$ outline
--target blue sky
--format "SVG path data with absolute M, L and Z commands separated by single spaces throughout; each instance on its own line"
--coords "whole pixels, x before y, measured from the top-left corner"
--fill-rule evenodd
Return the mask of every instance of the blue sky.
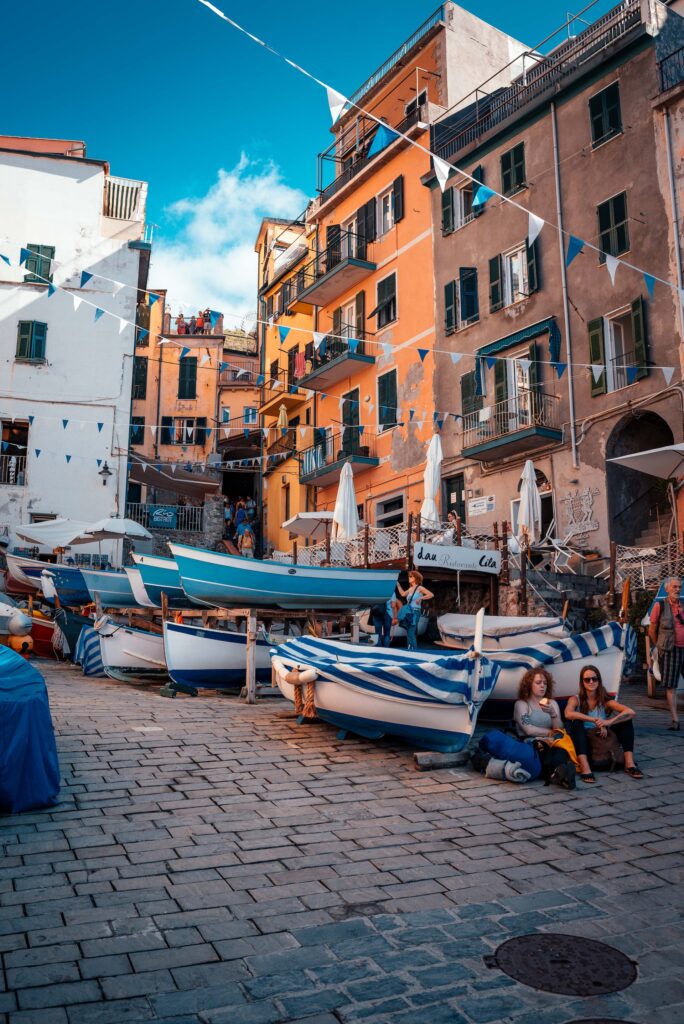
M 170 287 L 175 298 L 234 311 L 248 309 L 255 282 L 251 251 L 261 215 L 291 216 L 301 211 L 316 185 L 316 154 L 332 140 L 325 92 L 192 0 L 117 0 L 107 5 L 80 1 L 28 0 L 7 5 L 3 13 L 4 38 L 17 41 L 3 49 L 3 114 L 0 131 L 7 134 L 85 139 L 90 156 L 109 160 L 113 174 L 149 181 L 148 220 L 157 225 L 151 284 Z M 435 0 L 345 0 L 342 4 L 215 1 L 218 7 L 345 94 L 355 90 L 437 7 Z M 567 3 L 515 4 L 501 0 L 465 1 L 462 6 L 533 47 L 565 21 Z M 599 1 L 584 17 L 593 21 L 613 4 Z

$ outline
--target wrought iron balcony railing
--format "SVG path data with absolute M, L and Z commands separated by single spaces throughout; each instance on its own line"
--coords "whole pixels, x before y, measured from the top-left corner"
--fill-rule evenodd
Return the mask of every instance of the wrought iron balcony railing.
M 462 451 L 500 440 L 504 440 L 514 434 L 536 428 L 561 429 L 558 397 L 546 394 L 540 391 L 522 391 L 506 400 L 465 415 L 463 420 L 462 443 Z
M 661 91 L 665 92 L 673 88 L 684 81 L 684 46 L 662 60 L 659 65 Z

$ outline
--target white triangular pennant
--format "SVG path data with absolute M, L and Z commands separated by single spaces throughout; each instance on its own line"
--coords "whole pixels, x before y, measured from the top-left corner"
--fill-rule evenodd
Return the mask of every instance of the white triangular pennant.
M 373 403 L 372 402 L 368 404 L 368 412 L 370 415 L 373 411 L 375 407 Z
M 82 303 L 83 300 L 74 293 L 72 296 L 73 299 L 74 311 L 77 311 Z
M 451 353 L 451 359 L 453 364 L 455 365 L 462 359 L 463 355 L 462 353 Z
M 171 471 L 175 476 L 176 469 L 176 465 L 177 464 L 173 463 L 171 465 Z
M 299 430 L 300 434 L 300 438 L 304 438 L 306 431 L 306 426 L 300 426 Z
M 158 429 L 157 425 L 150 425 L 150 429 L 152 436 L 153 440 L 154 439 L 156 438 L 157 430 Z
M 491 415 L 491 406 L 482 408 L 479 412 L 479 422 L 482 423 L 486 422 L 490 419 Z
M 437 157 L 433 156 L 433 160 L 434 168 L 442 193 L 446 186 L 451 170 L 450 165 L 445 161 Z
M 668 387 L 671 382 L 674 372 L 674 367 L 661 367 L 662 372 L 664 376 L 666 383 Z
M 382 344 L 383 354 L 388 359 L 392 352 L 392 347 L 391 343 L 385 342 Z
M 200 366 L 204 366 L 209 362 L 211 358 L 209 354 L 204 354 L 206 355 L 203 355 L 200 362 Z
M 113 289 L 113 294 L 117 294 L 125 287 L 124 283 L 116 281 L 112 281 Z
M 592 364 L 591 368 L 593 376 L 595 382 L 598 383 L 599 380 L 605 369 L 605 366 L 601 364 Z
M 313 332 L 313 339 L 314 349 L 317 351 L 326 335 L 322 332 Z
M 616 258 L 610 254 L 606 254 L 606 267 L 610 276 L 611 283 L 614 287 L 615 281 L 615 277 L 618 266 L 621 262 Z
M 128 322 L 125 320 L 120 318 L 119 323 L 119 334 L 122 334 L 128 325 Z
M 529 358 L 519 358 L 521 359 L 515 360 L 522 369 L 524 374 L 528 373 L 531 366 L 532 362 Z
M 528 244 L 531 246 L 540 233 L 545 223 L 543 219 L 530 212 L 528 216 L 529 217 L 528 230 Z
M 346 97 L 330 87 L 326 87 L 326 91 L 333 125 L 336 123 L 348 101 Z

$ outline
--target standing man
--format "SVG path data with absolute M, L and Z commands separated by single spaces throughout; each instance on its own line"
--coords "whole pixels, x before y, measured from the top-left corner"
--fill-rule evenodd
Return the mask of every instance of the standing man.
M 650 617 L 649 636 L 651 644 L 657 648 L 661 682 L 665 689 L 667 702 L 672 721 L 669 729 L 677 732 L 680 728 L 678 712 L 678 690 L 679 680 L 684 668 L 684 609 L 680 598 L 682 582 L 679 577 L 671 577 L 666 584 L 666 599 L 656 600 Z

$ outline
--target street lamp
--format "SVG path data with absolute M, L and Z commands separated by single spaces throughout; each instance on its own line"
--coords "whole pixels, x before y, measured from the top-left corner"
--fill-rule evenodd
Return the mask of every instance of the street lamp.
M 113 475 L 111 470 L 109 468 L 106 459 L 103 465 L 98 474 L 102 479 L 102 483 L 106 487 L 108 478 Z

